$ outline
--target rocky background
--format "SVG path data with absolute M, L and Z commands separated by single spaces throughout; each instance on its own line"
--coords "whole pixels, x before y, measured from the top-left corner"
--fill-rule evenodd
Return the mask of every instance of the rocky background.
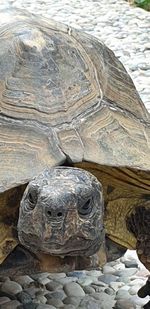
M 146 281 L 149 273 L 138 260 L 134 251 L 128 251 L 124 257 L 113 262 L 107 263 L 101 270 L 83 271 L 78 271 L 65 274 L 66 273 L 53 274 L 47 273 L 11 278 L 6 277 L 0 278 L 0 309 L 35 309 L 53 309 L 57 308 L 72 309 L 78 308 L 81 309 L 140 309 L 149 301 L 149 297 L 141 300 L 136 294 L 138 290 Z M 0 9 L 11 6 L 26 9 L 34 13 L 66 23 L 71 26 L 81 29 L 95 36 L 106 43 L 114 52 L 124 65 L 131 76 L 142 99 L 146 107 L 150 112 L 150 13 L 139 8 L 131 7 L 128 3 L 123 0 L 37 0 L 0 0 Z

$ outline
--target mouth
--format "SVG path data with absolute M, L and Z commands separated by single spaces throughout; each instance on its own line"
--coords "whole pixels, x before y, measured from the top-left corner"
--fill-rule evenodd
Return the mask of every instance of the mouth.
M 40 246 L 38 246 L 35 244 L 30 244 L 30 249 L 28 245 L 28 248 L 30 251 L 32 247 L 32 251 L 36 253 L 37 252 L 42 253 L 49 254 L 53 256 L 90 256 L 96 253 L 99 249 L 101 245 L 101 240 L 98 238 L 97 238 L 93 241 L 94 240 L 89 240 L 82 238 L 77 237 L 79 238 L 75 239 L 77 238 L 71 238 L 66 242 L 64 244 L 56 242 L 48 242 L 50 243 L 45 242 L 41 242 Z

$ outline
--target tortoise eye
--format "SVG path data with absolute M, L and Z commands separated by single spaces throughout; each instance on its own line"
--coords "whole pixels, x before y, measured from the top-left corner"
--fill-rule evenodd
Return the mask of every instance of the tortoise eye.
M 29 191 L 28 196 L 28 200 L 30 204 L 31 207 L 34 208 L 36 204 L 37 200 L 37 191 L 35 190 L 31 191 Z
M 89 199 L 81 206 L 79 206 L 78 211 L 79 215 L 86 215 L 90 214 L 92 210 L 91 199 Z

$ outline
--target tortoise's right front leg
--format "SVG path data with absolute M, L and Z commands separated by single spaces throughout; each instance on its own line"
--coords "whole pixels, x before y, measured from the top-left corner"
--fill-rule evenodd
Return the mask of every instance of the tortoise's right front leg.
M 142 298 L 145 298 L 146 296 L 150 296 L 150 277 L 149 277 L 145 285 L 143 287 L 142 286 L 138 292 L 138 296 Z M 143 308 L 145 309 L 149 309 L 150 307 L 150 300 L 146 305 L 145 304 Z

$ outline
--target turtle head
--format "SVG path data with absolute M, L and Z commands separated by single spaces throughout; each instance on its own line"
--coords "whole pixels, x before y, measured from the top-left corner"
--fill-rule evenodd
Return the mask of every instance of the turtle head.
M 95 176 L 84 170 L 78 168 L 68 167 L 55 167 L 45 171 L 29 183 L 25 191 L 21 203 L 18 224 L 18 235 L 20 243 L 34 253 L 40 252 L 52 255 L 58 255 L 63 256 L 70 255 L 75 256 L 79 255 L 90 256 L 97 252 L 104 241 L 103 214 L 103 200 L 101 184 L 100 183 Z

